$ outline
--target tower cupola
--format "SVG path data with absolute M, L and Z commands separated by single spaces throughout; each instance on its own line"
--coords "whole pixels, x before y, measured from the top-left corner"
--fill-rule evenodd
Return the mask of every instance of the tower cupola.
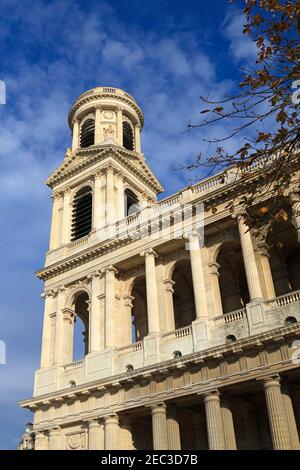
M 72 152 L 79 148 L 85 148 L 96 145 L 116 144 L 136 153 L 141 153 L 140 135 L 144 122 L 143 114 L 138 104 L 132 96 L 119 88 L 97 87 L 87 91 L 79 96 L 73 105 L 70 111 L 68 120 L 72 135 Z

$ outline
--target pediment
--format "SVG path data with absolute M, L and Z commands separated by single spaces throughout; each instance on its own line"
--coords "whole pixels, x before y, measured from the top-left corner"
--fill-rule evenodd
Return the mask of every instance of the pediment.
M 145 161 L 142 155 L 125 149 L 116 144 L 112 139 L 108 139 L 105 144 L 97 145 L 82 149 L 78 149 L 75 153 L 67 152 L 64 162 L 58 167 L 46 181 L 46 184 L 52 188 L 68 179 L 68 178 L 97 163 L 105 160 L 109 157 L 111 157 L 128 170 L 132 172 L 146 182 L 155 192 L 157 194 L 163 191 L 163 188 Z

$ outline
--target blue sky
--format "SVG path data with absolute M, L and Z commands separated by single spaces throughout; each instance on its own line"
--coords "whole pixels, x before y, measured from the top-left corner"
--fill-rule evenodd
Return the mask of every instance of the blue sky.
M 241 34 L 243 19 L 237 7 L 229 6 L 227 0 L 202 1 L 152 0 L 140 0 L 82 1 L 78 0 L 28 1 L 2 0 L 0 16 L 0 79 L 5 81 L 7 89 L 7 104 L 0 106 L 0 157 L 1 191 L 0 205 L 1 217 L 0 245 L 1 252 L 0 339 L 7 343 L 7 365 L 0 365 L 0 449 L 14 449 L 31 414 L 18 408 L 18 400 L 31 396 L 34 370 L 38 368 L 40 351 L 43 305 L 40 295 L 44 286 L 32 274 L 43 265 L 49 237 L 51 203 L 50 190 L 43 184 L 46 177 L 61 163 L 66 149 L 70 144 L 70 134 L 67 124 L 67 114 L 73 102 L 80 93 L 95 86 L 113 86 L 122 88 L 134 95 L 144 112 L 145 126 L 142 136 L 142 147 L 148 162 L 166 189 L 165 196 L 179 189 L 197 176 L 174 170 L 174 166 L 190 161 L 201 151 L 207 152 L 207 145 L 202 140 L 213 135 L 226 135 L 224 123 L 214 128 L 214 134 L 208 129 L 185 133 L 188 121 L 198 122 L 201 108 L 200 96 L 221 97 L 233 90 L 242 64 L 253 60 L 255 52 L 254 44 Z M 232 139 L 227 145 L 233 149 L 238 143 Z

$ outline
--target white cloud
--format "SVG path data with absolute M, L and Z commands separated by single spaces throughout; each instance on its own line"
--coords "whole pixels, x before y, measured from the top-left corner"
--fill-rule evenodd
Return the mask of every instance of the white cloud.
M 243 60 L 249 62 L 257 58 L 257 48 L 254 41 L 248 35 L 243 33 L 244 26 L 245 22 L 245 16 L 236 10 L 230 10 L 224 21 L 223 26 L 223 32 L 225 37 L 229 40 L 230 44 L 229 49 L 231 54 L 233 58 L 239 61 Z

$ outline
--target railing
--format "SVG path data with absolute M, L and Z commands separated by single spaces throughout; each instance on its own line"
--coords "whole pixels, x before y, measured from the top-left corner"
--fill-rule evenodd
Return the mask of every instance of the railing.
M 119 355 L 122 355 L 137 351 L 142 350 L 142 341 L 141 341 L 130 345 L 121 347 L 122 348 L 118 348 Z
M 213 322 L 217 325 L 232 323 L 238 321 L 242 319 L 246 316 L 246 308 L 244 308 L 231 312 L 227 313 L 217 317 L 213 318 Z
M 224 178 L 222 175 L 218 175 L 214 177 L 203 181 L 204 182 L 199 183 L 196 185 L 192 187 L 192 192 L 195 194 L 205 191 L 221 184 L 224 183 Z
M 165 342 L 172 341 L 183 337 L 190 336 L 192 333 L 192 327 L 190 326 L 182 328 L 163 334 L 162 336 L 162 340 Z
M 67 246 L 68 250 L 74 250 L 72 249 L 80 247 L 88 243 L 90 236 L 90 234 L 87 235 L 77 240 L 70 242 Z
M 83 366 L 84 364 L 84 360 L 79 360 L 81 361 L 77 361 L 69 364 L 64 365 L 65 372 L 66 371 L 77 369 Z
M 270 304 L 270 305 L 279 306 L 283 306 L 287 305 L 300 301 L 300 290 L 298 290 L 275 298 L 269 301 L 266 302 Z

